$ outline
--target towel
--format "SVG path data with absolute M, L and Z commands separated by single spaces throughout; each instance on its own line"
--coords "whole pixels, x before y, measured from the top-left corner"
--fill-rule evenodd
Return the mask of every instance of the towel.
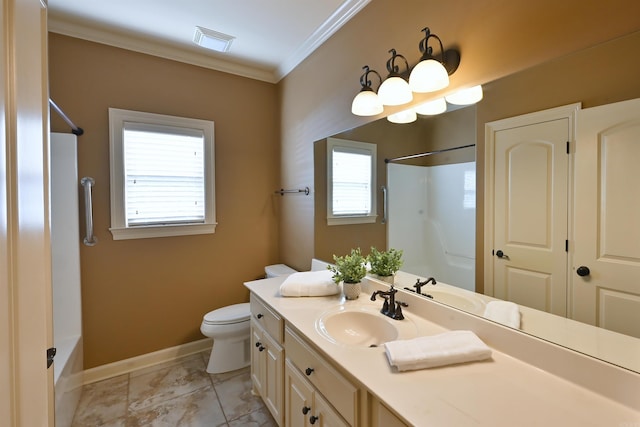
M 327 269 L 322 271 L 317 271 L 297 272 L 292 274 L 287 277 L 280 287 L 280 295 L 287 297 L 322 296 L 334 295 L 340 292 L 340 288 L 332 279 L 333 273 Z
M 467 362 L 483 360 L 491 357 L 492 350 L 471 331 L 460 330 L 447 332 L 438 335 L 421 337 L 415 339 L 392 341 L 384 344 L 389 363 L 400 371 L 416 370 Z
M 484 317 L 488 319 L 516 329 L 520 328 L 520 312 L 517 304 L 505 301 L 492 301 L 487 304 L 484 314 Z

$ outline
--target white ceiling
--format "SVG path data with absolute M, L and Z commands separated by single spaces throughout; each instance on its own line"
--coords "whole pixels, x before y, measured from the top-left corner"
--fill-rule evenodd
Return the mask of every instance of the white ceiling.
M 123 0 L 49 0 L 49 31 L 168 58 L 274 83 L 281 79 L 367 4 L 369 0 Z M 193 39 L 196 25 L 235 37 L 227 54 L 210 51 L 193 44 Z

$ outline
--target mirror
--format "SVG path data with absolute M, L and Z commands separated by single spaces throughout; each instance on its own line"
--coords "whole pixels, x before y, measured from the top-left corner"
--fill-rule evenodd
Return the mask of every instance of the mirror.
M 380 119 L 357 128 L 342 132 L 331 137 L 378 143 L 378 186 L 388 184 L 387 169 L 383 159 L 465 145 L 476 139 L 476 149 L 464 149 L 402 162 L 415 166 L 437 166 L 471 163 L 478 157 L 478 195 L 476 209 L 476 238 L 475 291 L 483 294 L 483 214 L 484 124 L 488 122 L 577 102 L 586 108 L 640 97 L 640 88 L 635 82 L 640 69 L 640 60 L 623 53 L 640 49 L 640 33 L 635 33 L 514 74 L 484 85 L 485 99 L 475 106 L 449 112 L 440 116 L 422 118 L 411 124 L 399 125 Z M 626 335 L 606 332 L 595 327 L 530 309 L 537 325 L 526 332 L 640 373 L 640 339 Z M 386 225 L 381 224 L 380 217 L 376 224 L 327 227 L 326 222 L 326 159 L 326 140 L 319 140 L 314 145 L 315 189 L 315 258 L 330 260 L 333 254 L 347 253 L 352 247 L 360 247 L 368 252 L 369 247 L 386 248 L 388 243 Z M 579 330 L 585 332 L 589 338 L 580 343 L 573 334 Z M 617 61 L 593 61 L 593 58 L 616 56 Z M 606 348 L 599 348 L 603 334 L 607 343 Z M 378 214 L 382 213 L 382 200 L 378 204 Z M 403 249 L 400 243 L 394 243 L 392 247 Z M 592 84 L 596 75 L 599 85 Z

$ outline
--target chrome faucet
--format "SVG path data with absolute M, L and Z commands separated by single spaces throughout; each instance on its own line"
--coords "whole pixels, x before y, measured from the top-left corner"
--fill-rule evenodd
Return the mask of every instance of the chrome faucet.
M 384 300 L 383 306 L 381 310 L 381 313 L 391 318 L 397 320 L 401 320 L 405 318 L 402 312 L 402 307 L 408 307 L 408 304 L 395 300 L 395 295 L 398 291 L 396 290 L 392 284 L 390 288 L 387 292 L 379 290 L 374 292 L 371 297 L 371 301 L 375 301 L 378 295 L 382 296 Z

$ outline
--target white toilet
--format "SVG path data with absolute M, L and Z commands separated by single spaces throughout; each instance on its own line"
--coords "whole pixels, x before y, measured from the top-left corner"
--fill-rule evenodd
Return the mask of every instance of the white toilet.
M 205 314 L 200 329 L 202 334 L 213 339 L 213 345 L 208 365 L 206 371 L 213 374 L 227 372 L 243 368 L 250 364 L 250 303 L 241 303 L 220 308 Z M 277 264 L 264 267 L 267 278 L 291 274 L 297 271 L 283 264 Z

